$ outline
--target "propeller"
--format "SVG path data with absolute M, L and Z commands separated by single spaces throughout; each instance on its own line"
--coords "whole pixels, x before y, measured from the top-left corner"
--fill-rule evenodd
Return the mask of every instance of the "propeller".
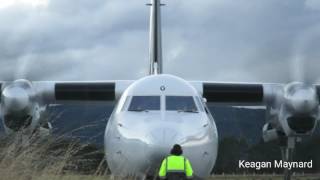
M 318 82 L 319 80 L 317 76 L 309 76 L 312 75 L 308 72 L 306 68 L 310 68 L 310 64 L 313 63 L 312 65 L 315 66 L 314 64 L 319 60 L 312 60 L 314 59 L 318 59 L 318 57 L 314 58 L 315 57 L 310 57 L 310 52 L 309 50 L 314 48 L 315 46 L 314 44 L 315 40 L 319 39 L 320 35 L 320 25 L 317 24 L 308 28 L 296 38 L 293 44 L 292 55 L 290 61 L 291 59 L 291 77 L 290 81 L 298 81 L 310 84 Z M 319 56 L 319 54 L 316 55 Z
M 308 61 L 308 49 L 312 46 L 313 40 L 320 37 L 320 26 L 316 25 L 307 29 L 296 39 L 293 45 L 293 48 L 291 60 L 291 77 L 290 81 L 293 82 L 286 85 L 281 89 L 276 91 L 278 101 L 273 104 L 271 109 L 276 109 L 277 112 L 268 112 L 271 116 L 276 117 L 278 124 L 273 122 L 275 120 L 269 120 L 277 130 L 283 131 L 288 136 L 299 136 L 305 134 L 312 134 L 320 117 L 319 108 L 319 99 L 320 89 L 313 84 L 317 82 L 317 79 L 308 75 L 308 71 L 306 69 Z
M 6 131 L 18 131 L 22 129 L 28 129 L 26 128 L 34 129 L 38 122 L 34 122 L 34 117 L 38 108 L 38 104 L 35 100 L 35 94 L 31 82 L 24 80 L 17 80 L 11 83 L 6 83 L 2 90 L 1 95 L 1 115 L 5 125 Z
M 32 59 L 24 58 L 20 58 L 17 63 L 18 63 L 18 65 L 13 77 L 14 77 L 14 80 L 25 79 L 27 79 L 27 74 L 29 63 L 31 60 Z
M 279 119 L 282 125 L 283 130 L 287 136 L 301 136 L 305 135 L 312 134 L 316 126 L 318 120 L 320 119 L 319 114 L 319 99 L 318 99 L 316 87 L 312 85 L 308 85 L 301 83 L 292 83 L 285 86 L 284 98 L 284 102 L 282 106 L 280 115 Z
M 30 102 L 30 98 L 28 92 L 23 88 L 19 86 L 13 85 L 7 87 L 3 90 L 2 95 L 3 104 L 2 106 L 6 111 L 11 112 L 18 112 L 23 111 L 23 110 L 28 108 Z
M 285 88 L 284 100 L 288 110 L 289 110 L 296 115 L 304 115 L 309 114 L 317 110 L 319 105 L 319 101 L 317 95 L 317 91 L 315 86 L 301 83 L 289 83 Z

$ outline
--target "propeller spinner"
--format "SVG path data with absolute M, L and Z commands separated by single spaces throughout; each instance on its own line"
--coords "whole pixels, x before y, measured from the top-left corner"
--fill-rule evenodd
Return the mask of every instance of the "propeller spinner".
M 18 131 L 25 128 L 33 127 L 36 125 L 32 121 L 35 114 L 37 104 L 34 100 L 35 98 L 35 94 L 32 88 L 32 84 L 26 80 L 18 80 L 8 84 L 6 84 L 1 94 L 1 113 L 4 124 L 7 131 Z
M 303 135 L 312 133 L 316 126 L 316 124 L 319 118 L 319 102 L 315 86 L 303 84 L 304 83 L 291 83 L 286 86 L 284 92 L 284 102 L 280 112 L 280 121 L 282 125 L 284 131 L 286 135 L 290 136 L 291 135 L 297 136 L 298 135 Z

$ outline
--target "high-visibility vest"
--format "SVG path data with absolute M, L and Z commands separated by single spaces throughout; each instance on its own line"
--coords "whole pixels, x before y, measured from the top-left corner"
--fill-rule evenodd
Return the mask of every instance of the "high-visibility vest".
M 171 155 L 169 156 L 163 160 L 160 168 L 159 175 L 160 178 L 165 178 L 167 174 L 168 173 L 172 172 L 173 173 L 185 173 L 185 174 L 187 178 L 191 178 L 193 175 L 193 171 L 190 163 L 188 159 L 183 156 L 179 156 Z

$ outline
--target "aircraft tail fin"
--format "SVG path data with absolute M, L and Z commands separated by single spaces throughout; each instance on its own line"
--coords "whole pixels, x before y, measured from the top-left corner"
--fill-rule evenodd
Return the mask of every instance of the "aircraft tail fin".
M 161 26 L 161 8 L 159 8 L 165 4 L 161 4 L 161 0 L 151 0 L 151 3 L 147 4 L 147 5 L 151 7 L 150 18 L 150 28 L 149 51 L 150 67 L 149 74 L 161 74 L 163 70 L 162 57 L 162 47 Z

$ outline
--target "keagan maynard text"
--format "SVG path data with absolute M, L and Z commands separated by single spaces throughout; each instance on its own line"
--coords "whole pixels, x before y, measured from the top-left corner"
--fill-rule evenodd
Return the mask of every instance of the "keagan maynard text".
M 239 164 L 238 164 L 240 169 L 254 169 L 258 170 L 272 168 L 284 168 L 289 169 L 289 170 L 294 168 L 305 169 L 311 169 L 313 166 L 313 161 L 311 160 L 308 162 L 288 162 L 280 160 L 276 160 L 272 162 L 254 162 L 242 160 L 239 160 Z

